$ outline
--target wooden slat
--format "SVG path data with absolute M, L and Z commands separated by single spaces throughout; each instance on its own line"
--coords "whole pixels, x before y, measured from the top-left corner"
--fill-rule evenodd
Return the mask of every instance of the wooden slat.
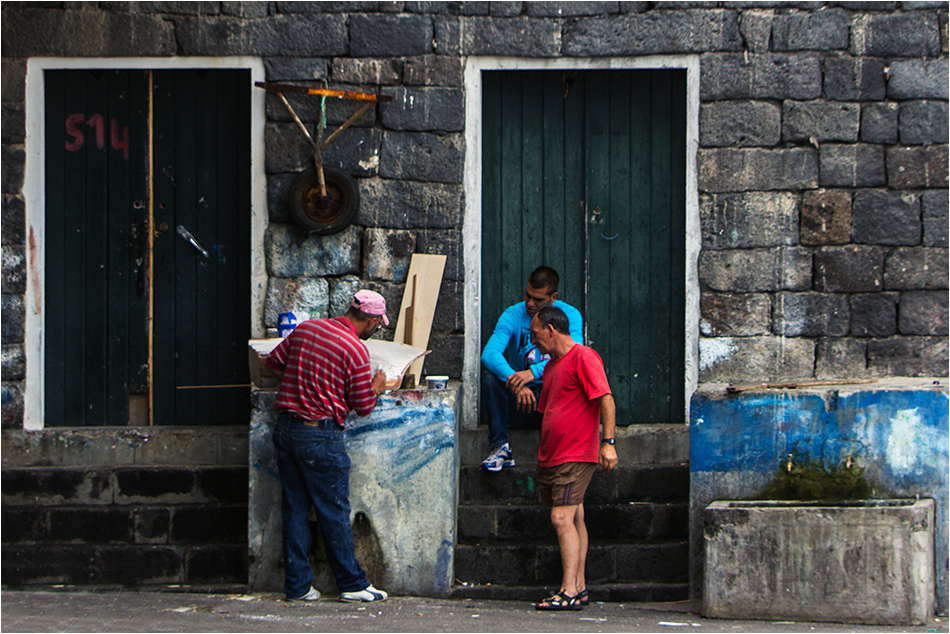
M 394 341 L 407 344 L 417 348 L 426 349 L 435 312 L 443 275 L 446 256 L 442 255 L 414 254 L 412 257 L 395 330 Z M 421 380 L 424 358 L 419 358 L 410 368 L 405 376 L 414 376 L 417 383 Z

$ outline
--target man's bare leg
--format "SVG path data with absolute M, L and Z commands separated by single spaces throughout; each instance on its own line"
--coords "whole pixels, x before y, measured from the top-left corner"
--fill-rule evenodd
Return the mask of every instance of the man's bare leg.
M 557 532 L 562 562 L 563 576 L 561 589 L 568 595 L 574 597 L 578 592 L 577 583 L 581 552 L 580 548 L 581 540 L 577 527 L 576 518 L 580 505 L 554 506 L 551 512 L 552 524 Z M 585 542 L 587 537 L 585 527 L 584 534 Z
M 578 535 L 578 554 L 579 556 L 576 577 L 576 592 L 578 593 L 586 589 L 586 560 L 588 548 L 588 535 L 586 527 L 584 506 L 580 503 L 574 516 L 574 525 Z

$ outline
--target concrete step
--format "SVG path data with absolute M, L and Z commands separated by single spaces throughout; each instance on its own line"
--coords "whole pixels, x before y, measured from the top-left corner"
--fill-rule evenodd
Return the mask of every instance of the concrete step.
M 483 542 L 478 544 L 458 544 L 455 553 L 455 574 L 458 584 L 516 586 L 555 587 L 561 582 L 562 570 L 559 550 L 556 539 L 552 538 L 544 543 Z M 589 584 L 630 583 L 673 584 L 688 584 L 688 542 L 678 541 L 647 543 L 619 543 L 603 544 L 593 543 L 589 546 L 586 569 Z
M 689 484 L 690 476 L 688 463 L 678 464 L 638 465 L 622 464 L 609 473 L 596 471 L 588 489 L 585 501 L 593 504 L 659 501 L 684 502 L 689 499 Z M 477 466 L 462 466 L 459 479 L 461 504 L 484 503 L 536 503 L 538 499 L 535 477 L 536 467 L 519 463 L 515 467 L 503 469 L 499 472 L 488 472 Z
M 592 603 L 603 602 L 623 603 L 648 602 L 652 603 L 669 602 L 679 602 L 688 600 L 688 583 L 632 583 L 626 584 L 587 584 Z M 536 603 L 549 596 L 558 589 L 556 584 L 549 586 L 519 585 L 471 584 L 455 585 L 450 592 L 451 599 L 462 599 L 522 601 Z
M 624 465 L 641 464 L 674 464 L 687 463 L 689 459 L 689 427 L 685 425 L 638 425 L 616 428 L 616 446 L 620 463 Z M 462 465 L 478 465 L 488 454 L 490 450 L 487 441 L 487 427 L 482 426 L 475 429 L 462 430 L 460 438 L 460 460 Z M 540 433 L 540 429 L 509 429 L 511 446 L 518 464 L 526 466 L 536 465 Z
M 668 540 L 688 540 L 689 504 L 685 501 L 669 503 L 585 504 L 585 520 L 592 542 L 605 541 L 599 536 L 608 536 L 606 541 L 615 542 L 637 541 L 642 542 Z M 458 507 L 458 540 L 463 543 L 473 543 L 482 540 L 492 540 L 524 543 L 526 535 L 538 540 L 549 542 L 557 538 L 550 521 L 550 510 L 537 504 L 512 504 L 502 505 L 480 504 L 467 504 Z

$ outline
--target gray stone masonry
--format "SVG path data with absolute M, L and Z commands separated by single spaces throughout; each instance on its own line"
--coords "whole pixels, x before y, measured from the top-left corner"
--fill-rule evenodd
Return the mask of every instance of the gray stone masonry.
M 462 316 L 464 278 L 463 245 L 465 137 L 463 71 L 468 56 L 603 60 L 620 57 L 697 55 L 700 62 L 696 167 L 700 224 L 699 284 L 700 332 L 700 381 L 947 374 L 946 308 L 948 227 L 948 9 L 940 2 L 831 3 L 577 2 L 275 2 L 265 3 L 6 3 L 2 10 L 2 243 L 3 427 L 22 425 L 24 369 L 35 352 L 24 349 L 25 281 L 29 257 L 24 190 L 26 155 L 26 70 L 29 57 L 97 57 L 250 56 L 262 59 L 268 80 L 389 94 L 394 101 L 376 105 L 323 154 L 326 164 L 344 169 L 355 178 L 362 202 L 355 225 L 334 236 L 314 237 L 294 227 L 286 199 L 295 177 L 312 163 L 312 149 L 273 94 L 266 98 L 264 159 L 267 176 L 266 286 L 262 328 L 275 328 L 277 313 L 290 307 L 317 315 L 339 314 L 359 286 L 374 287 L 399 306 L 406 260 L 414 252 L 448 255 L 427 368 L 460 378 L 465 334 Z M 291 95 L 293 106 L 312 132 L 320 116 L 319 99 Z M 330 99 L 325 109 L 330 126 L 338 125 L 357 109 L 353 104 Z

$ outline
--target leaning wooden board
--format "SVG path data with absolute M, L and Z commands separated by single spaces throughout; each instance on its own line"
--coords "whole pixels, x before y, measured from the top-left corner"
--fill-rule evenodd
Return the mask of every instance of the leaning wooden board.
M 442 281 L 446 255 L 413 254 L 411 261 L 393 340 L 426 350 Z M 406 373 L 412 388 L 420 380 L 424 358 L 418 358 Z

